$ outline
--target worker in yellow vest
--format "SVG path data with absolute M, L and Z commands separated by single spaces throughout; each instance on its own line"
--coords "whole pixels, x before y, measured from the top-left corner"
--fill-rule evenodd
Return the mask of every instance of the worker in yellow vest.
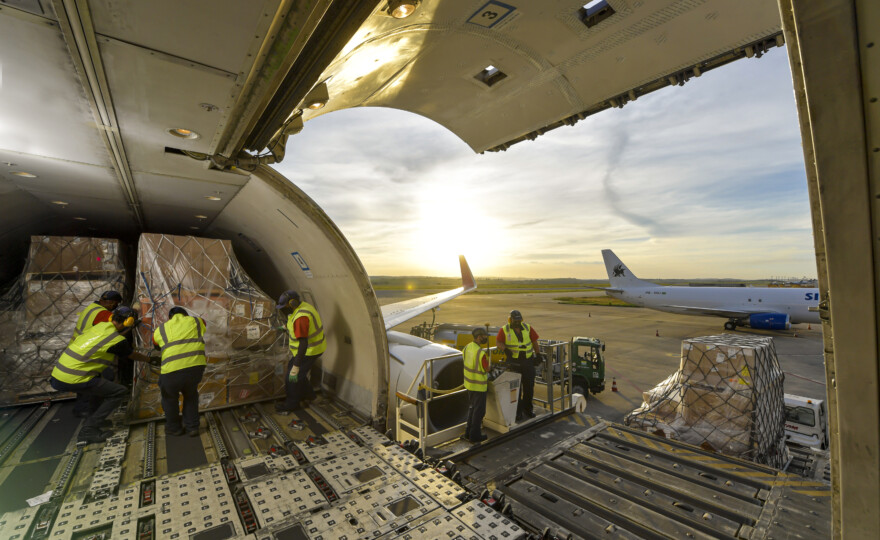
M 161 364 L 159 382 L 161 401 L 166 420 L 165 429 L 166 435 L 180 436 L 186 433 L 193 438 L 199 436 L 199 422 L 198 409 L 199 403 L 198 386 L 205 371 L 206 361 L 204 336 L 206 329 L 205 321 L 201 318 L 189 315 L 184 308 L 177 306 L 169 310 L 169 320 L 158 327 L 153 334 L 154 345 L 161 349 Z M 183 397 L 181 425 L 180 400 L 181 393 Z
M 71 341 L 83 333 L 84 330 L 100 322 L 109 322 L 113 311 L 117 308 L 122 301 L 122 296 L 118 291 L 110 290 L 103 293 L 96 302 L 91 303 L 78 313 L 77 320 Z
M 79 312 L 70 343 L 82 334 L 84 330 L 103 322 L 110 322 L 112 313 L 122 301 L 122 297 L 119 292 L 112 290 L 103 293 L 97 301 L 91 303 Z M 93 412 L 92 401 L 88 396 L 78 394 L 73 410 L 73 415 L 78 418 L 86 418 Z M 116 377 L 115 369 L 107 367 L 100 375 L 106 379 L 114 381 Z
M 488 336 L 485 328 L 479 327 L 472 331 L 474 341 L 467 344 L 463 350 L 464 378 L 464 386 L 467 391 L 469 406 L 467 416 L 467 424 L 465 433 L 461 438 L 477 444 L 488 438 L 481 430 L 483 418 L 485 416 L 488 385 L 488 373 L 490 365 L 490 359 L 484 347 L 488 342 Z
M 289 335 L 289 345 L 291 356 L 288 366 L 288 374 L 285 387 L 286 397 L 283 403 L 276 405 L 276 412 L 290 412 L 300 408 L 304 400 L 314 399 L 315 394 L 309 379 L 309 372 L 321 355 L 327 348 L 322 321 L 317 309 L 309 303 L 302 301 L 298 292 L 290 290 L 281 295 L 276 308 L 281 309 L 289 307 L 294 311 L 289 315 L 286 327 Z
M 535 365 L 541 361 L 537 340 L 539 336 L 531 326 L 523 322 L 523 318 L 519 310 L 513 310 L 509 313 L 508 324 L 500 329 L 496 337 L 496 343 L 500 351 L 504 353 L 511 371 L 521 373 L 521 390 L 518 402 L 516 420 L 520 421 L 535 417 L 533 410 L 533 399 L 535 376 Z
M 120 306 L 112 314 L 110 322 L 102 322 L 89 327 L 64 350 L 57 360 L 52 370 L 49 382 L 54 389 L 63 392 L 73 392 L 84 395 L 91 400 L 92 410 L 78 435 L 78 442 L 93 443 L 105 441 L 113 432 L 103 429 L 107 427 L 106 419 L 120 404 L 128 392 L 125 387 L 103 378 L 101 374 L 106 368 L 114 366 L 117 358 L 130 358 L 140 361 L 147 361 L 147 358 L 134 351 L 124 335 L 137 325 L 136 313 L 128 306 Z

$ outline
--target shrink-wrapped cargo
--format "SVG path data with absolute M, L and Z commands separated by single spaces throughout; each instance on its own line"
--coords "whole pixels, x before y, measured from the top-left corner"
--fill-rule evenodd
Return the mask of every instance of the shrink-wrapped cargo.
M 745 336 L 721 335 L 689 339 L 683 342 L 680 369 L 656 387 L 644 393 L 644 403 L 625 418 L 625 424 L 725 454 L 777 467 L 783 466 L 785 454 L 783 441 L 784 427 L 783 373 L 779 364 L 772 338 Z
M 55 361 L 71 340 L 79 312 L 107 291 L 114 290 L 126 297 L 126 278 L 123 246 L 116 239 L 43 236 L 33 236 L 24 269 L 18 280 L 7 290 L 0 304 L 0 405 L 32 402 L 70 396 L 55 393 L 47 382 Z
M 229 241 L 225 240 L 144 233 L 139 240 L 137 261 L 136 306 L 143 319 L 137 333 L 138 345 L 144 348 L 153 348 L 153 331 L 167 321 L 169 310 L 176 306 L 182 307 L 191 315 L 201 317 L 207 323 L 204 338 L 209 359 L 200 388 L 200 409 L 210 409 L 279 397 L 284 392 L 283 377 L 288 357 L 285 332 L 277 330 L 284 325 L 275 308 L 275 303 L 253 283 L 236 260 Z M 136 367 L 136 380 L 130 415 L 136 419 L 154 418 L 162 415 L 158 386 L 158 368 L 143 365 Z

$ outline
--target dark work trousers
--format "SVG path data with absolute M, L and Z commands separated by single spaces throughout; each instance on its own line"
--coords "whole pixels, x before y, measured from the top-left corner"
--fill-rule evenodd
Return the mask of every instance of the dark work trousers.
M 159 374 L 159 386 L 161 394 L 161 401 L 166 420 L 165 431 L 177 431 L 182 427 L 187 431 L 197 431 L 199 427 L 199 419 L 198 412 L 199 406 L 198 385 L 201 380 L 205 369 L 205 365 L 184 368 L 169 373 Z M 183 394 L 183 427 L 181 423 L 179 394 Z
M 473 442 L 478 442 L 482 433 L 481 429 L 486 410 L 487 396 L 487 391 L 474 391 L 468 390 L 467 393 L 469 406 L 467 416 L 466 438 Z
M 536 373 L 535 374 L 534 358 L 526 358 L 521 354 L 519 358 L 512 361 L 511 366 L 512 371 L 521 374 L 521 381 L 520 385 L 521 389 L 517 406 L 517 417 L 521 417 L 526 414 L 531 414 L 533 411 L 533 399 L 535 379 Z
M 94 396 L 78 393 L 77 394 L 73 410 L 75 415 L 89 415 L 95 412 L 100 405 L 101 399 Z M 106 380 L 112 382 L 115 380 L 115 370 L 111 367 L 107 367 L 101 372 L 100 376 Z
M 315 395 L 309 376 L 309 374 L 316 361 L 322 356 L 319 354 L 312 356 L 305 356 L 300 367 L 297 383 L 290 381 L 289 374 L 294 364 L 294 357 L 292 356 L 287 367 L 287 371 L 284 376 L 286 396 L 283 407 L 289 409 L 293 409 L 300 406 L 300 402 L 304 399 L 313 399 Z
M 80 435 L 100 432 L 99 425 L 118 407 L 128 394 L 128 390 L 123 386 L 107 380 L 100 376 L 96 376 L 88 381 L 75 384 L 69 384 L 50 377 L 50 385 L 56 390 L 64 392 L 75 392 L 88 400 L 90 405 L 94 405 L 94 409 L 86 419 Z

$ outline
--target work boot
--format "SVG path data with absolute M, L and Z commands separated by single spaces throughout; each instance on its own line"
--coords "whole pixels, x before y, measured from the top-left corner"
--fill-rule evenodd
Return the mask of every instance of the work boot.
M 180 436 L 184 434 L 184 430 L 183 428 L 179 428 L 171 429 L 166 428 L 165 431 L 166 437 L 167 435 L 174 436 Z
M 196 430 L 187 430 L 187 435 L 190 437 L 199 437 L 200 434 L 198 429 L 194 429 Z
M 298 405 L 294 407 L 289 407 L 283 404 L 284 403 L 280 403 L 275 405 L 275 411 L 279 413 L 288 413 L 296 411 L 301 410 L 302 406 Z
M 96 429 L 89 430 L 85 429 L 79 433 L 77 441 L 89 444 L 105 442 L 113 433 L 110 431 L 103 431 Z
M 529 419 L 535 418 L 536 414 L 535 415 L 534 411 L 526 411 L 528 412 L 524 412 L 524 416 Z
M 470 442 L 477 444 L 482 442 L 488 439 L 487 435 L 481 433 L 477 439 L 470 439 Z

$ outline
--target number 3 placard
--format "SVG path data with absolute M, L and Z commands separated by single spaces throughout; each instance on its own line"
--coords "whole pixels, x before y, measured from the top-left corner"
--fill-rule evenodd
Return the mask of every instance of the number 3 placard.
M 487 28 L 491 28 L 517 9 L 513 6 L 493 0 L 491 0 L 474 13 L 466 22 Z

